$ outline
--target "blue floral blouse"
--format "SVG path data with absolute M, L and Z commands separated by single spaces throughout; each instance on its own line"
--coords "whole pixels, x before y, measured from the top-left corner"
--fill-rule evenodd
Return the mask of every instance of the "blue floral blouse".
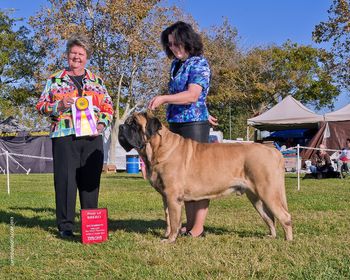
M 209 115 L 206 103 L 206 99 L 209 89 L 211 72 L 207 60 L 201 56 L 194 56 L 187 59 L 180 67 L 175 77 L 173 77 L 173 71 L 179 59 L 175 59 L 172 63 L 170 73 L 169 90 L 169 94 L 175 94 L 187 90 L 189 84 L 198 84 L 203 88 L 197 102 L 185 105 L 168 104 L 166 115 L 168 123 L 180 123 L 200 121 L 207 121 Z

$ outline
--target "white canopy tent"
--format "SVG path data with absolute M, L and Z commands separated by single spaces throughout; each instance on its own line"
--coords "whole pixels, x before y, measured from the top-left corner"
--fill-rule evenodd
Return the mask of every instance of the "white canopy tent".
M 350 119 L 350 104 L 349 104 L 344 107 L 336 111 L 328 113 L 325 114 L 325 120 L 328 121 L 349 121 Z
M 269 110 L 258 116 L 247 120 L 248 125 L 250 125 L 260 130 L 268 130 L 272 131 L 275 130 L 301 128 L 310 128 L 315 127 L 317 128 L 319 123 L 324 121 L 324 116 L 316 114 L 311 110 L 307 108 L 302 104 L 290 95 L 289 95 Z

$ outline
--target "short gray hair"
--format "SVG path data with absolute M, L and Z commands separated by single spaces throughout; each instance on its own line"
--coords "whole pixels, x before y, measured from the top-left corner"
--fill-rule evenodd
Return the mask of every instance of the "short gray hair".
M 84 48 L 87 54 L 87 56 L 89 59 L 92 53 L 92 50 L 89 39 L 84 35 L 78 34 L 73 34 L 68 40 L 66 46 L 66 52 L 68 55 L 70 51 L 73 46 L 78 46 Z

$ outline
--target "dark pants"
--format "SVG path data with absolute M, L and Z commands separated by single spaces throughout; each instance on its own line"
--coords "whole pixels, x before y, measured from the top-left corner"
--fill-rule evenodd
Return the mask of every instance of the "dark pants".
M 81 209 L 97 208 L 98 204 L 98 199 L 100 180 L 103 164 L 103 143 L 102 136 L 92 137 L 81 137 L 77 138 L 72 135 L 52 139 L 53 161 L 54 173 L 55 199 L 56 203 L 56 215 L 57 225 L 59 230 L 73 230 L 75 214 L 77 187 L 78 187 Z
M 202 143 L 208 143 L 209 139 L 210 126 L 208 121 L 202 121 L 204 122 L 200 122 L 178 123 L 169 123 L 169 128 L 171 132 L 178 134 L 184 137 L 184 138 L 188 138 Z

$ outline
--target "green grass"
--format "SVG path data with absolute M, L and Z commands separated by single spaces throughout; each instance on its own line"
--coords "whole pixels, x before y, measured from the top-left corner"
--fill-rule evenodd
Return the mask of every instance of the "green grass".
M 79 223 L 77 214 L 76 238 L 72 240 L 62 240 L 57 237 L 55 223 L 52 175 L 11 175 L 11 194 L 7 195 L 5 174 L 0 176 L 0 279 L 311 279 L 350 279 L 350 179 L 324 179 L 320 180 L 306 179 L 301 181 L 301 191 L 297 191 L 296 175 L 288 175 L 286 180 L 289 209 L 293 217 L 294 233 L 294 242 L 284 242 L 282 228 L 278 224 L 278 238 L 274 240 L 265 236 L 268 229 L 245 197 L 232 196 L 211 202 L 206 228 L 208 233 L 206 238 L 194 239 L 187 237 L 179 237 L 175 244 L 165 244 L 160 242 L 165 225 L 160 195 L 138 176 L 121 173 L 102 176 L 99 207 L 108 207 L 109 219 L 109 240 L 105 243 L 86 245 L 80 243 Z M 15 224 L 14 265 L 10 266 L 10 220 L 13 216 Z

